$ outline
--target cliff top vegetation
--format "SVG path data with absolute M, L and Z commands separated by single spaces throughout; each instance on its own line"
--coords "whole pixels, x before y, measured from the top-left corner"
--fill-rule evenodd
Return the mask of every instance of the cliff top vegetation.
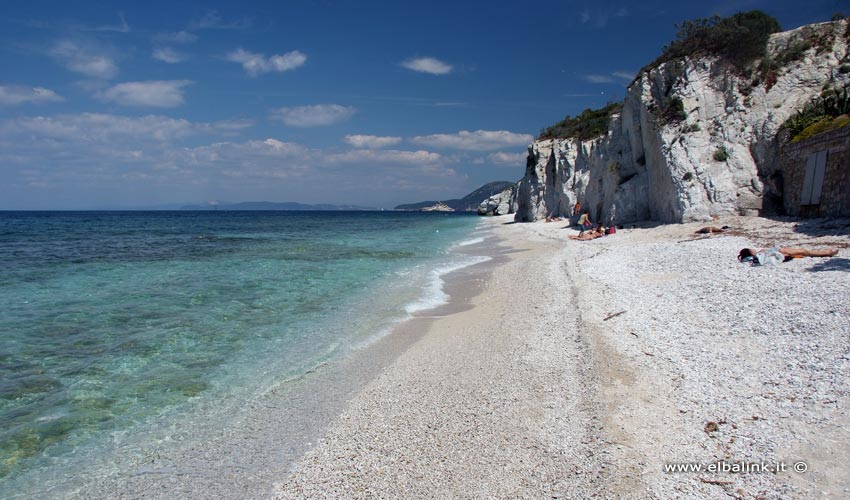
M 765 56 L 770 35 L 781 31 L 781 27 L 776 19 L 758 10 L 739 13 L 723 18 L 716 16 L 685 21 L 677 26 L 676 39 L 662 49 L 662 54 L 638 73 L 639 75 L 646 71 L 653 69 L 666 62 L 686 57 L 715 56 L 730 62 L 736 68 L 743 71 L 755 61 Z
M 568 115 L 561 121 L 540 131 L 539 140 L 558 138 L 576 138 L 581 141 L 588 140 L 599 136 L 607 132 L 609 123 L 610 117 L 620 111 L 622 107 L 622 103 L 609 103 L 605 107 L 593 110 L 587 109 L 575 117 Z

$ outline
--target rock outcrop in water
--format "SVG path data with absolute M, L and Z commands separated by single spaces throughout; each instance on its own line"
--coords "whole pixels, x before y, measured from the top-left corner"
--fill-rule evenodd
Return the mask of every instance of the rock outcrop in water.
M 503 191 L 490 197 L 479 204 L 477 211 L 479 215 L 486 215 L 490 216 L 497 215 L 506 215 L 516 212 L 516 186 L 511 186 Z
M 719 58 L 690 58 L 667 62 L 641 74 L 629 87 L 621 111 L 612 116 L 607 134 L 584 142 L 574 138 L 537 140 L 529 146 L 525 176 L 519 181 L 516 221 L 532 221 L 551 216 L 567 216 L 575 202 L 580 200 L 594 221 L 608 221 L 613 217 L 619 223 L 640 220 L 671 222 L 706 220 L 721 214 L 758 214 L 782 203 L 769 188 L 778 168 L 778 133 L 783 122 L 828 86 L 838 86 L 850 82 L 847 20 L 811 25 L 770 36 L 766 52 L 772 61 L 783 61 L 783 67 L 763 74 L 756 71 L 746 76 Z

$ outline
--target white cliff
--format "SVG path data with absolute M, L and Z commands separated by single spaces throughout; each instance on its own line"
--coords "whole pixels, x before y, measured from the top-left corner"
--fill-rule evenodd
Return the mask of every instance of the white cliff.
M 812 25 L 772 35 L 768 43 L 768 56 L 778 61 L 804 41 L 816 41 L 797 59 L 772 72 L 753 71 L 747 78 L 717 58 L 699 58 L 668 62 L 641 74 L 629 87 L 620 112 L 612 117 L 607 134 L 583 143 L 573 138 L 540 140 L 530 144 L 525 175 L 518 185 L 516 221 L 530 221 L 552 216 L 567 216 L 577 200 L 582 202 L 594 221 L 609 221 L 613 213 L 618 223 L 640 220 L 671 222 L 707 220 L 718 214 L 757 214 L 772 200 L 767 181 L 776 175 L 778 147 L 777 133 L 782 123 L 827 87 L 850 83 L 850 75 L 840 68 L 850 62 L 848 55 L 847 20 Z M 684 113 L 676 119 L 664 118 L 663 108 L 680 99 Z

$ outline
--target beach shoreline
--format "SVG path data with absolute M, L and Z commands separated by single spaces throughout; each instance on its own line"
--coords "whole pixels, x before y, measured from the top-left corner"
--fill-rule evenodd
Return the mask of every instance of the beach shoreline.
M 850 389 L 850 221 L 807 221 L 729 217 L 711 223 L 733 227 L 727 234 L 694 234 L 704 224 L 629 224 L 615 235 L 590 241 L 569 241 L 567 222 L 515 224 L 511 215 L 481 219 L 486 229 L 454 250 L 490 259 L 443 275 L 442 289 L 450 298 L 446 304 L 419 312 L 351 353 L 249 399 L 224 429 L 173 428 L 170 436 L 192 436 L 187 442 L 149 443 L 125 457 L 114 475 L 93 478 L 74 490 L 44 492 L 50 498 L 445 498 L 468 497 L 521 498 L 788 498 L 807 497 L 842 498 L 850 495 L 850 476 L 847 472 Z M 739 248 L 780 245 L 839 248 L 834 259 L 797 259 L 783 265 L 755 267 L 736 261 Z M 722 463 L 806 464 L 808 471 L 746 474 L 664 471 L 668 465 Z
M 734 228 L 728 235 L 694 235 L 700 224 L 628 226 L 613 236 L 587 242 L 566 241 L 565 222 L 512 224 L 509 216 L 489 220 L 508 251 L 471 302 L 472 308 L 434 320 L 427 332 L 354 396 L 320 441 L 279 481 L 276 498 L 397 497 L 660 498 L 782 498 L 817 495 L 838 499 L 850 493 L 850 479 L 842 467 L 850 452 L 847 442 L 850 359 L 848 227 L 845 221 L 800 221 L 729 217 L 711 223 Z M 736 262 L 740 247 L 776 244 L 838 246 L 839 255 L 831 259 L 800 259 L 775 267 L 754 267 Z M 771 463 L 790 468 L 785 472 L 752 474 L 664 472 L 668 465 L 721 463 Z M 804 474 L 789 469 L 801 461 L 809 468 Z
M 500 236 L 506 246 L 505 261 L 492 269 L 482 292 L 471 297 L 472 308 L 434 320 L 426 334 L 397 358 L 395 362 L 353 399 L 316 447 L 306 454 L 278 489 L 280 498 L 399 496 L 414 497 L 497 496 L 557 496 L 574 492 L 574 471 L 592 481 L 605 471 L 585 461 L 595 441 L 596 419 L 587 362 L 589 356 L 577 324 L 567 325 L 574 309 L 572 291 L 563 273 L 558 272 L 559 260 L 550 257 L 564 251 L 561 242 L 532 235 L 529 240 Z M 508 227 L 509 218 L 501 217 L 489 220 L 498 234 Z M 533 276 L 521 278 L 525 264 L 542 263 L 529 268 Z M 537 295 L 539 286 L 551 293 Z
M 350 399 L 422 334 L 435 316 L 450 314 L 467 306 L 447 275 L 457 275 L 463 288 L 472 291 L 479 282 L 478 276 L 498 261 L 498 250 L 480 246 L 487 241 L 486 232 L 478 231 L 479 219 L 470 217 L 466 225 L 424 226 L 428 234 L 406 239 L 421 244 L 433 240 L 432 233 L 438 233 L 442 241 L 431 257 L 414 261 L 406 267 L 392 268 L 342 304 L 329 321 L 314 328 L 339 328 L 339 345 L 323 359 L 305 358 L 303 369 L 286 371 L 287 363 L 266 365 L 263 361 L 275 362 L 274 352 L 283 351 L 287 344 L 270 344 L 268 355 L 261 357 L 243 374 L 223 391 L 203 395 L 164 412 L 129 429 L 116 429 L 87 447 L 77 447 L 40 468 L 35 468 L 3 484 L 4 498 L 242 498 L 269 498 L 272 483 L 285 473 L 287 466 L 309 449 Z M 440 306 L 444 289 L 455 297 Z M 262 281 L 274 288 L 274 277 L 266 274 Z M 287 325 L 282 325 L 281 336 L 285 336 Z M 374 250 L 380 255 L 380 244 Z

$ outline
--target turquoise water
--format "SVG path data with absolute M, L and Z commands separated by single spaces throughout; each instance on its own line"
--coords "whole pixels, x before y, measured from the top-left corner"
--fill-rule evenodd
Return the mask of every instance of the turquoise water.
M 205 400 L 233 400 L 296 376 L 389 332 L 391 327 L 417 310 L 433 307 L 445 299 L 438 277 L 450 270 L 479 261 L 456 251 L 457 244 L 469 238 L 479 219 L 455 214 L 376 212 L 242 212 L 14 213 L 0 213 L 0 451 L 0 496 L 22 476 L 38 478 L 38 471 L 61 466 L 67 454 L 96 449 L 118 432 L 125 433 L 172 412 L 184 416 Z

